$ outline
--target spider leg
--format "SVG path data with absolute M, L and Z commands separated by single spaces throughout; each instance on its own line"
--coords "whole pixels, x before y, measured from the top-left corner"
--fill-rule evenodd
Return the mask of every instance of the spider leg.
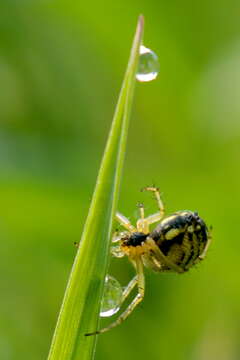
M 122 306 L 122 304 L 126 299 L 134 288 L 135 286 L 138 282 L 138 276 L 136 275 L 128 284 L 125 288 L 122 295 L 121 304 Z
M 148 242 L 151 247 L 153 254 L 155 257 L 157 261 L 155 262 L 158 262 L 167 266 L 172 270 L 173 270 L 178 273 L 183 273 L 184 271 L 181 267 L 175 264 L 170 260 L 166 257 L 154 241 L 154 240 L 149 237 L 146 241 L 147 242 Z
M 144 218 L 144 205 L 142 204 L 138 204 L 138 205 L 140 212 L 140 217 L 138 221 L 137 222 L 137 231 L 140 232 L 147 234 L 149 233 L 149 224 L 147 220 L 147 219 Z
M 97 331 L 90 333 L 85 334 L 85 336 L 95 335 L 98 334 L 106 332 L 115 327 L 121 324 L 133 311 L 138 304 L 143 300 L 144 294 L 145 285 L 143 268 L 143 264 L 141 258 L 137 258 L 135 261 L 137 274 L 136 279 L 136 281 L 138 285 L 138 293 L 131 303 L 129 305 L 125 311 L 112 323 L 108 326 Z M 129 284 L 126 289 L 125 292 L 125 300 L 126 298 L 134 287 L 136 283 L 135 282 L 134 278 Z
M 116 220 L 124 227 L 129 231 L 131 232 L 135 232 L 137 231 L 136 229 L 131 223 L 128 218 L 127 218 L 122 214 L 118 212 L 116 214 Z
M 112 246 L 110 251 L 112 256 L 113 256 L 117 258 L 121 258 L 125 256 L 125 254 L 122 250 L 120 245 L 115 245 L 117 246 Z
M 116 243 L 122 240 L 123 237 L 124 239 L 124 237 L 129 235 L 129 231 L 125 231 L 121 232 L 114 232 L 113 234 L 112 241 L 111 239 L 112 243 Z
M 145 220 L 150 224 L 160 221 L 163 217 L 165 213 L 164 205 L 161 199 L 160 193 L 158 188 L 154 187 L 145 187 L 147 188 L 143 188 L 142 191 L 149 191 L 153 192 L 159 209 L 159 212 L 156 213 L 148 216 Z
M 207 252 L 212 240 L 212 236 L 210 231 L 208 235 L 208 240 L 206 245 L 201 255 L 199 255 L 198 259 L 201 260 L 203 260 L 205 257 Z
M 139 209 L 140 215 L 140 217 L 143 221 L 144 217 L 144 205 L 142 203 L 138 203 L 138 205 L 137 205 Z

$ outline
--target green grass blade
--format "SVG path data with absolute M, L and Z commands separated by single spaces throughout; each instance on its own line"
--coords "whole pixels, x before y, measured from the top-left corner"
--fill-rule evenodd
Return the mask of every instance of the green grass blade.
M 100 301 L 103 289 L 103 285 L 108 263 L 111 230 L 117 202 L 125 152 L 130 110 L 132 101 L 140 47 L 143 34 L 143 17 L 140 15 L 137 27 L 127 68 L 108 139 L 99 172 L 90 208 L 76 257 L 71 272 L 57 323 L 50 350 L 48 360 L 88 360 L 93 358 L 96 341 L 96 336 L 85 337 L 85 333 L 96 330 L 99 322 Z

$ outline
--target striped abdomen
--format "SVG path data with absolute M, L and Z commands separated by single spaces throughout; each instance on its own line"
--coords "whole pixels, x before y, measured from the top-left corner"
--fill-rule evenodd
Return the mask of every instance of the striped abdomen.
M 189 211 L 180 211 L 163 219 L 159 225 L 151 232 L 150 236 L 157 244 L 162 252 L 166 256 L 175 264 L 181 267 L 182 269 L 187 270 L 196 263 L 200 256 L 203 252 L 208 240 L 208 230 L 203 220 L 199 217 L 197 213 Z M 163 266 L 162 270 L 166 270 L 169 268 Z

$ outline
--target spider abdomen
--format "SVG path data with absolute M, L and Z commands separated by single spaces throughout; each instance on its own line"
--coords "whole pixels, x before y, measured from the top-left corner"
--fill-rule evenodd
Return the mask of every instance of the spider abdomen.
M 157 227 L 150 233 L 150 237 L 154 240 L 164 255 L 172 262 L 176 265 L 180 266 L 183 270 L 187 271 L 191 266 L 195 264 L 203 252 L 208 240 L 208 231 L 204 221 L 200 218 L 196 212 L 188 211 L 178 211 L 172 215 L 167 217 L 161 221 Z M 163 266 L 161 270 L 168 270 L 168 266 Z

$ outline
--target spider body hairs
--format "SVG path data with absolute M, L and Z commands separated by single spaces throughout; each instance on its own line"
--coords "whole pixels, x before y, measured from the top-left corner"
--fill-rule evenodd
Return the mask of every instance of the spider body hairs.
M 117 257 L 127 256 L 135 268 L 137 274 L 130 282 L 125 289 L 121 301 L 122 304 L 137 284 L 138 292 L 136 296 L 123 313 L 112 323 L 108 326 L 100 330 L 86 334 L 86 336 L 98 334 L 106 332 L 120 324 L 127 318 L 139 303 L 143 300 L 145 288 L 144 275 L 144 266 L 156 272 L 172 272 L 183 273 L 189 270 L 193 266 L 201 261 L 206 255 L 211 239 L 210 233 L 204 221 L 199 217 L 198 213 L 187 210 L 179 211 L 169 216 L 164 217 L 164 206 L 161 199 L 159 189 L 155 187 L 147 187 L 141 190 L 153 192 L 157 202 L 159 212 L 145 217 L 144 206 L 139 204 L 140 217 L 137 222 L 136 227 L 131 224 L 128 218 L 118 212 L 116 214 L 116 219 L 126 230 L 114 235 L 112 242 L 118 244 L 111 253 Z M 158 222 L 154 230 L 150 231 L 149 225 Z

